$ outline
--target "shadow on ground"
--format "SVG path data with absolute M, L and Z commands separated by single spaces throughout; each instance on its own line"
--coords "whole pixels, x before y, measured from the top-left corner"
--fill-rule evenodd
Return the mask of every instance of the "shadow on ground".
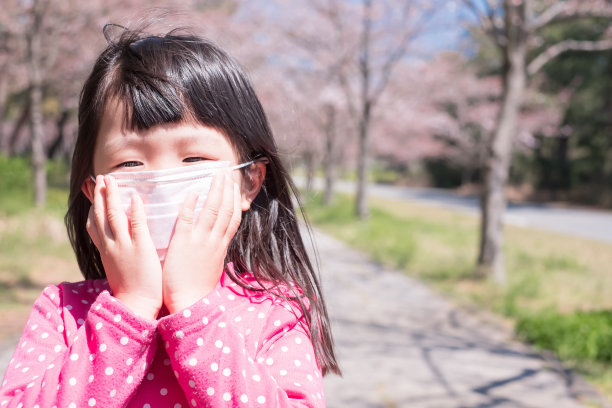
M 481 317 L 457 308 L 422 284 L 378 265 L 327 236 L 317 233 L 316 239 L 320 255 L 324 287 L 341 366 L 344 377 L 326 377 L 326 394 L 328 407 L 430 407 L 434 408 L 455 407 L 459 408 L 478 407 L 573 408 L 582 406 L 575 391 L 575 376 L 562 368 L 558 362 L 545 358 L 528 347 L 514 340 L 508 330 Z M 597 399 L 595 406 L 607 406 L 598 394 L 588 387 L 590 400 Z

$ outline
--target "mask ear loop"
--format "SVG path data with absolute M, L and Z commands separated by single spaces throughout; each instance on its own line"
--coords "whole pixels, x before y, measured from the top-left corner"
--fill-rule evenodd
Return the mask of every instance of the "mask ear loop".
M 247 170 L 249 169 L 245 169 L 253 164 L 260 162 L 265 164 L 269 164 L 269 159 L 266 157 L 260 157 L 232 167 L 233 170 L 242 169 Z
M 261 156 L 253 159 L 235 168 L 240 168 L 243 175 L 243 176 L 248 178 L 249 182 L 252 182 L 252 176 L 250 170 L 250 166 L 256 163 L 263 163 L 267 166 L 270 162 L 270 161 L 267 157 L 263 156 Z

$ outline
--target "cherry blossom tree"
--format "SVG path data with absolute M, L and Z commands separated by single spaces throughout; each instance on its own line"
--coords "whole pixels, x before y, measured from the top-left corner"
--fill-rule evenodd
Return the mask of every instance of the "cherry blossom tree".
M 417 165 L 428 159 L 451 157 L 448 145 L 439 136 L 453 126 L 454 122 L 441 107 L 439 101 L 435 98 L 437 90 L 446 89 L 456 78 L 447 76 L 449 71 L 441 68 L 438 60 L 427 61 L 426 60 L 400 63 L 396 69 L 397 74 L 390 81 L 388 89 L 381 97 L 376 111 L 372 118 L 372 155 L 379 157 L 389 164 L 408 168 L 412 165 Z
M 105 23 L 112 22 L 138 28 L 140 21 L 155 21 L 156 17 L 165 24 L 160 24 L 160 32 L 166 32 L 185 21 L 187 25 L 198 17 L 208 21 L 207 28 L 219 37 L 220 28 L 236 10 L 236 2 L 231 0 L 213 2 L 204 4 L 197 0 L 185 1 L 97 0 L 82 2 L 75 0 L 7 0 L 3 5 L 4 12 L 0 15 L 0 67 L 5 68 L 0 83 L 0 109 L 5 106 L 8 95 L 25 92 L 29 97 L 23 102 L 21 118 L 29 118 L 30 130 L 30 142 L 34 172 L 35 200 L 38 206 L 44 205 L 46 190 L 45 160 L 50 146 L 54 150 L 59 143 L 68 146 L 69 142 L 61 140 L 66 133 L 66 127 L 75 129 L 74 118 L 70 119 L 70 112 L 76 109 L 81 85 L 97 55 L 105 45 L 101 30 Z M 50 142 L 53 138 L 52 132 L 45 131 L 48 126 L 43 122 L 50 119 L 43 111 L 43 100 L 54 100 L 59 107 L 54 114 L 57 125 L 55 141 Z M 7 152 L 20 133 L 20 129 L 25 121 L 18 119 L 9 139 L 5 133 L 6 125 L 0 122 L 0 137 L 2 149 Z M 149 9 L 157 5 L 166 7 L 166 11 Z M 176 7 L 189 12 L 174 11 L 167 7 Z M 191 26 L 198 27 L 201 21 Z
M 58 63 L 70 50 L 86 48 L 84 44 L 74 40 L 78 38 L 82 41 L 87 39 L 77 35 L 89 24 L 100 9 L 94 7 L 101 4 L 80 3 L 74 0 L 51 1 L 47 0 L 34 0 L 27 2 L 16 0 L 9 0 L 6 10 L 0 18 L 0 25 L 7 30 L 7 37 L 12 38 L 15 45 L 3 53 L 2 58 L 10 64 L 25 68 L 18 71 L 9 72 L 7 76 L 20 78 L 21 72 L 26 71 L 25 82 L 14 81 L 11 89 L 2 95 L 4 102 L 8 93 L 21 91 L 14 86 L 23 86 L 28 96 L 23 110 L 29 118 L 30 135 L 35 192 L 35 201 L 38 206 L 44 205 L 46 193 L 46 173 L 45 166 L 46 158 L 44 122 L 43 103 L 45 88 L 54 83 L 58 73 Z M 84 52 L 81 59 L 85 60 L 88 53 Z
M 462 180 L 467 183 L 474 175 L 482 173 L 486 152 L 486 145 L 494 131 L 502 92 L 502 83 L 498 76 L 480 76 L 462 54 L 454 52 L 444 52 L 431 59 L 400 64 L 395 78 L 390 82 L 389 89 L 381 99 L 377 111 L 372 120 L 372 154 L 388 162 L 407 167 L 431 159 L 448 161 L 464 171 Z M 554 136 L 558 130 L 567 96 L 559 95 L 555 98 L 548 97 L 534 89 L 528 89 L 525 102 L 520 114 L 518 137 L 514 139 L 515 147 L 528 151 L 535 143 L 535 135 Z
M 334 82 L 344 95 L 346 110 L 357 134 L 357 185 L 355 211 L 361 218 L 368 215 L 366 193 L 370 151 L 372 118 L 381 97 L 385 92 L 398 64 L 407 58 L 415 39 L 422 33 L 438 5 L 439 1 L 403 0 L 364 0 L 357 2 L 342 0 L 313 0 L 306 2 L 290 2 L 290 10 L 282 12 L 288 38 L 303 52 L 297 62 L 302 67 L 319 72 L 327 81 Z
M 598 41 L 575 41 L 570 38 L 541 48 L 540 33 L 551 25 L 588 18 L 612 19 L 612 6 L 609 1 L 601 0 L 463 0 L 464 5 L 471 10 L 478 20 L 479 27 L 497 47 L 500 58 L 502 85 L 501 103 L 495 130 L 487 146 L 486 172 L 482 200 L 481 235 L 478 268 L 481 276 L 491 276 L 496 282 L 503 284 L 506 280 L 506 275 L 503 251 L 503 216 L 506 204 L 505 187 L 507 183 L 514 139 L 517 134 L 517 125 L 521 108 L 523 104 L 528 77 L 533 76 L 547 63 L 560 54 L 568 50 L 591 51 L 612 49 L 612 38 L 604 38 Z

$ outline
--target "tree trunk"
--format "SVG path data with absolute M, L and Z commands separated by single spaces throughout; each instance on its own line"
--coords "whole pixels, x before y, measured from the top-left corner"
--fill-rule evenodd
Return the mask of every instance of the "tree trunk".
M 359 125 L 359 143 L 357 171 L 357 182 L 356 205 L 356 213 L 361 219 L 365 219 L 369 214 L 367 202 L 367 177 L 368 173 L 367 158 L 367 151 L 370 116 L 370 107 L 367 102 Z
M 364 0 L 363 29 L 361 43 L 361 52 L 359 64 L 361 79 L 361 116 L 359 122 L 359 134 L 357 172 L 357 187 L 355 207 L 357 216 L 361 219 L 365 219 L 369 214 L 367 202 L 367 181 L 368 169 L 367 156 L 369 129 L 370 123 L 372 103 L 370 96 L 370 77 L 371 71 L 370 62 L 371 20 L 371 12 L 372 4 L 371 0 Z
M 28 122 L 30 115 L 30 101 L 28 100 L 26 104 L 22 110 L 20 115 L 18 119 L 15 123 L 11 132 L 8 138 L 7 154 L 9 155 L 16 153 L 19 139 L 21 132 L 24 127 Z
M 6 101 L 8 92 L 8 81 L 6 75 L 1 75 L 0 78 L 0 151 L 6 154 L 8 154 L 9 141 L 6 133 L 6 129 L 4 125 L 4 114 L 6 105 Z
M 30 120 L 32 151 L 32 160 L 34 172 L 35 198 L 35 202 L 38 207 L 44 206 L 46 198 L 46 171 L 45 167 L 46 155 L 44 150 L 43 131 L 42 96 L 42 76 L 40 64 L 41 58 L 41 46 L 40 42 L 42 13 L 38 5 L 39 1 L 34 3 L 32 17 L 32 26 L 30 31 L 27 36 L 28 46 L 28 66 L 29 74 Z
M 335 108 L 332 106 L 328 106 L 327 111 L 327 121 L 325 135 L 326 139 L 325 148 L 324 167 L 325 177 L 324 200 L 324 205 L 329 207 L 332 203 L 333 197 L 333 190 L 335 179 L 336 169 L 335 162 L 336 158 L 335 149 Z
M 56 127 L 57 133 L 56 137 L 53 141 L 49 147 L 47 151 L 47 156 L 49 159 L 53 159 L 60 153 L 65 153 L 62 148 L 64 143 L 65 133 L 65 127 L 68 122 L 69 116 L 69 110 L 63 109 L 56 123 Z
M 559 183 L 559 187 L 565 195 L 569 189 L 571 183 L 570 180 L 571 176 L 570 165 L 570 161 L 568 156 L 569 144 L 569 137 L 565 135 L 558 136 L 557 156 L 558 166 L 560 170 Z
M 512 142 L 517 130 L 517 123 L 519 112 L 521 108 L 526 81 L 526 52 L 527 48 L 526 39 L 522 37 L 521 30 L 517 28 L 509 36 L 509 43 L 506 49 L 506 62 L 504 72 L 504 86 L 501 107 L 497 127 L 489 146 L 489 156 L 486 161 L 484 186 L 481 204 L 481 238 L 477 272 L 478 276 L 491 276 L 497 284 L 506 284 L 506 274 L 503 247 L 503 219 L 506 207 L 506 201 L 505 188 L 507 183 L 512 154 Z M 509 12 L 509 20 L 517 16 Z
M 313 190 L 314 177 L 315 173 L 314 153 L 311 151 L 306 151 L 304 154 L 304 159 L 306 167 L 306 184 L 305 188 L 307 194 L 310 194 Z

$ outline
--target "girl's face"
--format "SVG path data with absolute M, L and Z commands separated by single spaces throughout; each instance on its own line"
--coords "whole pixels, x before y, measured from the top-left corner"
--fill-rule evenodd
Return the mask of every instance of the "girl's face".
M 233 165 L 237 164 L 237 155 L 224 134 L 213 128 L 190 122 L 174 123 L 156 126 L 146 130 L 127 130 L 124 125 L 125 121 L 123 104 L 110 102 L 102 119 L 96 142 L 93 159 L 94 175 L 120 172 L 158 170 L 187 166 L 205 161 L 226 161 Z M 256 162 L 251 171 L 253 185 L 241 189 L 243 211 L 249 210 L 250 204 L 257 194 L 265 176 L 265 164 Z M 242 187 L 241 172 L 232 171 L 234 180 Z M 94 186 L 84 185 L 84 190 Z

